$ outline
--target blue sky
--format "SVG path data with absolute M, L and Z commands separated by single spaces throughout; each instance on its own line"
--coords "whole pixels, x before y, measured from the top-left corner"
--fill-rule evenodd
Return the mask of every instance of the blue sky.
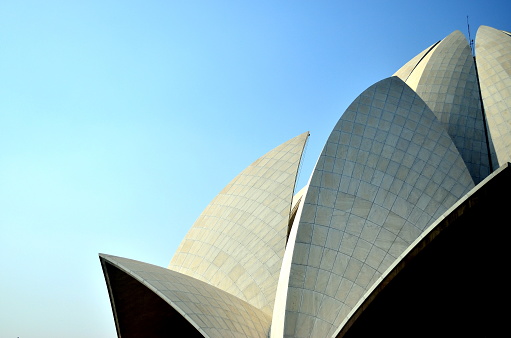
M 468 14 L 473 39 L 480 24 L 511 31 L 510 1 L 343 1 L 273 1 L 3 1 L 0 9 L 0 337 L 116 337 L 116 333 L 107 291 L 97 253 L 101 252 L 166 266 L 184 235 L 207 204 L 235 175 L 264 153 L 304 131 L 311 132 L 297 188 L 303 187 L 333 126 L 350 103 L 367 87 L 390 75 L 418 53 L 457 29 L 467 34 L 466 18 Z

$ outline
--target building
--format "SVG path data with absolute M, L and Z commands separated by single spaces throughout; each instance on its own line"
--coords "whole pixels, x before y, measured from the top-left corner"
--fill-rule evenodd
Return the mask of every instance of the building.
M 361 337 L 377 334 L 385 336 L 474 335 L 490 334 L 503 325 L 496 313 L 505 284 L 504 267 L 510 255 L 505 251 L 507 234 L 505 206 L 509 204 L 511 145 L 511 33 L 481 26 L 477 32 L 474 57 L 470 46 L 461 32 L 456 31 L 417 55 L 392 76 L 369 87 L 347 108 L 330 135 L 306 186 L 298 192 L 294 191 L 297 172 L 308 133 L 301 134 L 262 156 L 230 182 L 201 214 L 182 242 L 167 269 L 124 258 L 100 254 L 119 337 L 164 336 L 186 331 L 186 336 L 227 337 Z

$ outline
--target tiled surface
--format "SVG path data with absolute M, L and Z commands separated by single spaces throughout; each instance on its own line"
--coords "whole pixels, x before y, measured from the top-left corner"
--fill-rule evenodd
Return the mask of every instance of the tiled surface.
M 285 248 L 290 211 L 297 172 L 304 146 L 308 136 L 308 132 L 294 138 L 271 151 L 253 163 L 226 186 L 202 213 L 182 242 L 170 263 L 169 268 L 208 283 L 234 295 L 271 315 L 272 311 L 281 263 Z
M 487 118 L 491 136 L 498 161 L 498 166 L 502 165 L 507 162 L 511 161 L 511 52 L 511 36 L 506 32 L 500 31 L 490 27 L 485 26 L 481 26 L 478 30 L 476 37 L 476 51 L 478 71 L 485 111 Z
M 459 31 L 455 31 L 440 42 L 435 49 L 426 64 L 415 89 L 418 94 L 429 106 L 440 121 L 444 125 L 465 162 L 475 182 L 479 182 L 490 173 L 485 133 L 475 66 L 469 45 L 464 35 Z
M 421 233 L 425 228 L 475 185 L 458 151 L 442 125 L 420 97 L 397 77 L 391 77 L 370 87 L 353 102 L 338 122 L 328 140 L 313 173 L 296 234 L 287 294 L 284 335 L 290 337 L 317 337 L 331 335 L 364 293 L 390 265 Z
M 180 313 L 206 337 L 267 337 L 271 319 L 268 315 L 257 309 L 244 301 L 208 284 L 171 270 L 148 264 L 124 258 L 107 255 L 99 255 L 103 259 L 116 266 L 148 287 Z

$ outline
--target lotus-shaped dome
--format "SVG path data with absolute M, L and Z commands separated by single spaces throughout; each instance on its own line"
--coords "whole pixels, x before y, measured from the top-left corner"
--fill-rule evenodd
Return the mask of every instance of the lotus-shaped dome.
M 474 325 L 472 333 L 489 324 L 488 316 L 470 317 L 465 299 L 452 285 L 475 285 L 464 282 L 470 261 L 501 262 L 510 255 L 496 250 L 507 236 L 494 239 L 480 233 L 481 222 L 496 222 L 505 210 L 505 199 L 499 198 L 501 190 L 508 191 L 511 180 L 507 164 L 511 159 L 511 33 L 483 26 L 477 32 L 474 55 L 462 32 L 456 31 L 414 57 L 393 75 L 374 84 L 361 93 L 346 110 L 332 130 L 306 186 L 296 193 L 296 177 L 309 133 L 305 132 L 275 148 L 254 162 L 230 182 L 203 211 L 182 242 L 167 268 L 109 255 L 100 255 L 119 337 L 166 336 L 178 332 L 185 336 L 226 337 L 356 337 L 376 334 L 406 336 L 414 326 L 422 326 L 428 320 L 429 335 L 442 325 L 451 333 L 471 333 L 465 329 L 449 331 L 460 322 L 443 320 L 449 307 L 483 324 Z M 502 273 L 470 278 L 486 290 L 472 290 L 474 304 L 480 307 L 495 306 L 491 285 L 499 285 Z M 385 325 L 397 320 L 391 313 L 398 313 L 408 324 Z M 476 253 L 468 243 L 485 238 Z M 426 319 L 428 311 L 436 311 L 437 320 Z

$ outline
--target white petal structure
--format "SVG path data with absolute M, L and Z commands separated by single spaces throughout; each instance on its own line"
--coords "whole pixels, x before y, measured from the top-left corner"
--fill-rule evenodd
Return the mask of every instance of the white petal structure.
M 293 194 L 300 161 L 309 133 L 306 132 L 284 143 L 258 159 L 231 181 L 209 205 L 194 224 L 174 255 L 168 269 L 113 256 L 101 255 L 104 268 L 119 336 L 126 337 L 137 337 L 138 332 L 144 332 L 155 327 L 154 313 L 135 323 L 127 314 L 138 306 L 127 303 L 125 297 L 115 297 L 116 292 L 125 288 L 127 275 L 149 288 L 170 305 L 206 337 L 267 337 L 270 329 L 271 317 L 282 260 L 285 250 L 289 225 L 296 211 L 293 207 Z M 257 319 L 253 325 L 246 321 L 253 316 Z M 111 265 L 123 270 L 124 274 L 119 274 Z M 131 320 L 119 320 L 119 316 L 128 316 Z M 183 299 L 190 299 L 194 304 L 187 305 Z M 177 291 L 172 288 L 171 284 L 179 284 Z M 161 308 L 168 312 L 168 307 L 160 304 Z M 122 328 L 132 324 L 132 329 Z M 158 320 L 164 322 L 168 316 Z M 229 297 L 224 302 L 221 297 Z
M 470 48 L 463 34 L 459 31 L 455 31 L 432 48 L 427 49 L 425 56 L 413 58 L 411 62 L 417 61 L 415 68 L 407 78 L 403 78 L 405 73 L 403 68 L 395 74 L 401 77 L 428 105 L 445 127 L 465 162 L 475 182 L 479 182 L 490 173 L 490 167 L 486 135 L 475 65 Z
M 288 244 L 287 255 L 292 257 L 288 281 L 281 280 L 285 287 L 279 286 L 279 291 L 288 289 L 284 315 L 280 299 L 273 316 L 272 335 L 279 337 L 283 334 L 277 330 L 279 320 L 284 320 L 284 336 L 295 337 L 331 336 L 361 297 L 412 242 L 421 234 L 423 230 L 472 188 L 474 184 L 463 160 L 445 129 L 421 98 L 400 79 L 393 77 L 381 81 L 364 91 L 350 106 L 338 122 L 328 140 L 312 175 L 301 213 L 292 230 L 296 232 L 296 239 L 292 246 Z
M 211 284 L 234 295 L 271 315 L 272 311 L 281 263 L 284 254 L 292 204 L 293 193 L 300 159 L 309 133 L 307 132 L 294 138 L 271 151 L 253 163 L 228 184 L 203 212 L 184 239 L 170 263 L 169 268 Z
M 476 37 L 476 46 L 477 64 L 482 96 L 486 115 L 490 132 L 499 166 L 507 162 L 511 161 L 511 61 L 511 38 L 510 33 L 485 26 L 481 26 L 478 31 Z
M 476 58 L 462 33 L 457 31 L 424 50 L 390 77 L 374 84 L 357 97 L 340 118 L 329 137 L 306 186 L 295 194 L 296 177 L 309 133 L 303 133 L 279 146 L 254 162 L 230 182 L 213 200 L 194 223 L 166 268 L 110 255 L 100 256 L 119 337 L 163 337 L 178 334 L 189 337 L 321 337 L 414 336 L 416 331 L 434 337 L 439 330 L 451 336 L 490 336 L 505 329 L 490 311 L 499 307 L 500 293 L 506 288 L 503 268 L 511 258 L 504 241 L 511 235 L 500 219 L 506 217 L 511 177 L 511 91 L 511 34 L 482 25 L 476 36 Z M 470 327 L 465 323 L 451 319 L 452 312 L 470 322 Z

